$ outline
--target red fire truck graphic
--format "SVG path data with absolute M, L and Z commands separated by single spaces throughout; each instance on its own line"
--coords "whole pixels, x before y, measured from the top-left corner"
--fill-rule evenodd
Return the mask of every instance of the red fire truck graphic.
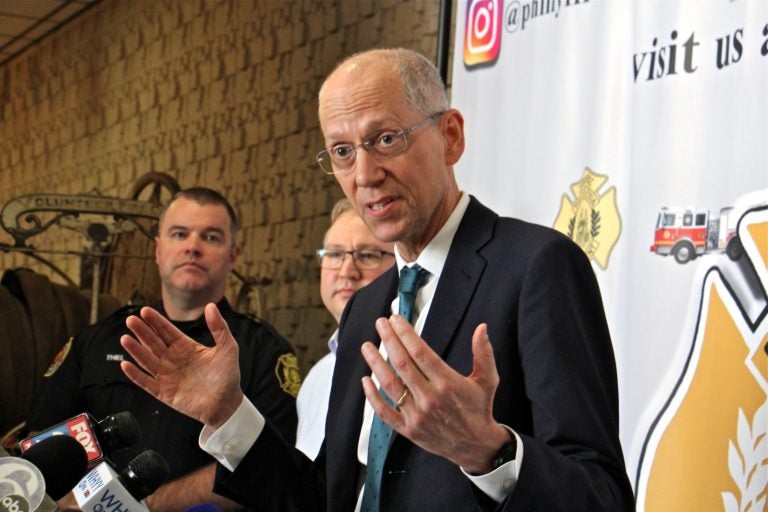
M 672 255 L 678 263 L 683 264 L 705 253 L 724 251 L 730 259 L 735 261 L 743 255 L 743 248 L 736 232 L 737 223 L 739 216 L 735 214 L 733 207 L 726 207 L 721 209 L 719 215 L 714 215 L 708 210 L 702 210 L 686 208 L 671 208 L 663 207 L 659 213 L 654 233 L 654 242 L 649 251 L 663 256 Z

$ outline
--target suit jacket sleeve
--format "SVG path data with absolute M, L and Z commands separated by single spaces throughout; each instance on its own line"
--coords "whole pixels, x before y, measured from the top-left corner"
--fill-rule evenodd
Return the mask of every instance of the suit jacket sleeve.
M 247 455 L 233 473 L 218 464 L 214 491 L 252 509 L 287 512 L 319 512 L 325 510 L 326 501 L 325 482 L 323 471 L 324 449 L 314 462 L 286 441 L 275 427 L 267 421 L 265 428 Z

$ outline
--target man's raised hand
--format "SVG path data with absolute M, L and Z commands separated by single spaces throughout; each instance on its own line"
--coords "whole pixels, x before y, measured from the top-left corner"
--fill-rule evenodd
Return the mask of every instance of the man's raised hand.
M 486 323 L 477 327 L 472 338 L 473 372 L 467 376 L 460 375 L 436 354 L 405 319 L 397 314 L 388 319 L 378 318 L 376 328 L 388 352 L 389 364 L 384 359 L 377 348 L 368 341 L 362 345 L 362 354 L 370 368 L 393 403 L 399 403 L 399 407 L 390 406 L 380 395 L 371 377 L 363 377 L 364 393 L 378 416 L 398 432 L 425 450 L 444 457 L 472 473 L 482 474 L 492 470 L 491 462 L 501 446 L 512 439 L 509 431 L 493 419 L 493 401 L 499 380 Z
M 168 406 L 213 428 L 217 428 L 231 416 L 240 404 L 243 398 L 240 382 L 238 346 L 231 334 L 225 321 L 214 304 L 208 304 L 205 309 L 205 320 L 216 344 L 212 347 L 206 347 L 185 335 L 168 320 L 152 308 L 146 307 L 142 308 L 139 316 L 130 316 L 125 323 L 134 336 L 122 335 L 120 342 L 124 349 L 132 356 L 136 363 L 121 361 L 121 369 L 131 381 Z

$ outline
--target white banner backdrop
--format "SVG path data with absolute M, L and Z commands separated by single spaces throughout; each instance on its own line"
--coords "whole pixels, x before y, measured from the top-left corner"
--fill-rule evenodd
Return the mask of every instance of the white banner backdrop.
M 594 0 L 467 0 L 458 3 L 452 85 L 452 102 L 466 117 L 467 150 L 456 170 L 461 187 L 500 213 L 555 227 L 573 237 L 591 258 L 603 292 L 605 307 L 614 340 L 620 383 L 621 438 L 640 510 L 756 510 L 765 510 L 768 479 L 768 362 L 767 275 L 768 249 L 768 33 L 768 2 L 761 0 L 660 0 L 613 2 Z

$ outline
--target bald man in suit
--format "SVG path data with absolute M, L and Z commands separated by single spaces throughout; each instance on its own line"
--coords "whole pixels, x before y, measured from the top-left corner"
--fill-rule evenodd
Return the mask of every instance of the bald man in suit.
M 395 242 L 396 266 L 351 298 L 340 324 L 340 339 L 329 407 L 325 442 L 315 463 L 290 446 L 243 396 L 229 372 L 235 344 L 213 305 L 205 311 L 218 345 L 215 350 L 195 356 L 214 386 L 206 404 L 188 404 L 176 389 L 200 382 L 199 374 L 184 371 L 192 341 L 180 336 L 150 309 L 128 321 L 136 338 L 125 337 L 124 344 L 146 371 L 125 363 L 124 372 L 141 386 L 203 422 L 202 443 L 220 462 L 216 489 L 238 501 L 266 510 L 413 511 L 479 510 L 530 511 L 623 511 L 635 508 L 618 435 L 618 398 L 615 362 L 597 283 L 586 255 L 567 237 L 551 229 L 499 216 L 459 189 L 453 170 L 464 150 L 463 114 L 450 107 L 437 71 L 426 58 L 407 49 L 365 51 L 342 62 L 330 75 L 319 93 L 319 117 L 327 148 L 316 157 L 324 172 L 333 174 L 363 220 L 379 240 Z M 416 294 L 415 313 L 410 322 L 399 314 L 398 277 L 417 265 L 429 274 Z M 367 470 L 375 464 L 373 442 L 382 423 L 395 431 L 381 471 Z M 371 500 L 369 490 L 379 489 Z

